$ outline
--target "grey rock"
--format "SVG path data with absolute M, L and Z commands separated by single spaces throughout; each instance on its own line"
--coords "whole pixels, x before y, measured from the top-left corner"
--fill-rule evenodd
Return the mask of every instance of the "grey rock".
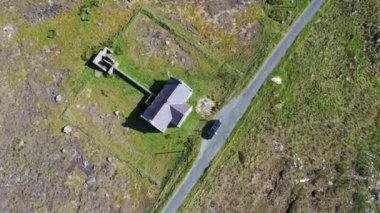
M 90 187 L 95 186 L 96 182 L 96 178 L 93 176 L 92 176 L 88 178 L 85 182 L 88 187 Z
M 62 131 L 67 134 L 72 132 L 72 127 L 68 125 L 64 127 Z
M 56 95 L 54 98 L 55 102 L 61 102 L 63 99 L 62 95 Z
M 115 111 L 114 113 L 117 118 L 119 119 L 121 116 L 121 115 L 120 111 Z

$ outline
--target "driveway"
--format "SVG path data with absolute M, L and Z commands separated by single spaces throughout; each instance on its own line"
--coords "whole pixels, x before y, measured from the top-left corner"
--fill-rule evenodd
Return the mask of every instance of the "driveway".
M 223 122 L 218 131 L 218 135 L 215 135 L 213 139 L 209 140 L 203 140 L 200 151 L 192 167 L 182 182 L 178 187 L 162 211 L 165 213 L 175 213 L 180 206 L 209 165 L 212 160 L 220 150 L 236 125 L 248 108 L 252 100 L 267 78 L 278 64 L 290 46 L 292 45 L 296 38 L 319 9 L 324 2 L 324 0 L 313 0 L 310 4 L 290 28 L 288 32 L 285 36 L 275 48 L 270 55 L 262 65 L 255 76 L 238 96 L 232 100 L 219 111 L 215 119 L 219 119 Z

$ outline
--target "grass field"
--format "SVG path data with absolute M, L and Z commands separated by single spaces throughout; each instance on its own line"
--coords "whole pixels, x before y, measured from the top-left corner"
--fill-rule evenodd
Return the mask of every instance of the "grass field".
M 154 183 L 160 185 L 167 173 L 169 168 L 173 167 L 177 159 L 182 153 L 185 147 L 181 140 L 187 140 L 188 134 L 182 130 L 175 132 L 171 129 L 165 134 L 161 134 L 148 125 L 139 117 L 142 112 L 140 101 L 144 98 L 139 92 L 124 82 L 120 79 L 113 78 L 107 79 L 102 78 L 89 81 L 78 96 L 66 112 L 65 116 L 70 123 L 74 124 L 103 145 L 111 150 L 115 155 L 129 163 L 141 173 L 148 176 Z M 113 113 L 118 110 L 122 115 L 119 119 Z M 194 128 L 190 123 L 185 130 L 189 128 Z M 190 117 L 189 122 L 193 121 L 195 117 Z M 147 132 L 153 132 L 149 134 L 143 134 Z
M 142 103 L 146 98 L 135 89 L 122 80 L 116 77 L 97 79 L 91 76 L 92 71 L 87 69 L 81 78 L 87 80 L 75 99 L 66 111 L 64 115 L 67 120 L 77 126 L 117 154 L 121 158 L 130 163 L 141 173 L 149 178 L 159 186 L 168 176 L 176 163 L 182 156 L 186 149 L 185 144 L 190 145 L 187 141 L 195 144 L 194 137 L 199 139 L 197 131 L 202 127 L 204 122 L 199 115 L 193 112 L 182 128 L 171 128 L 164 134 L 158 132 L 140 118 L 144 108 Z M 144 14 L 137 13 L 131 23 L 118 34 L 110 44 L 115 50 L 115 57 L 120 63 L 120 68 L 156 93 L 168 78 L 168 72 L 175 77 L 183 80 L 194 89 L 194 94 L 190 101 L 191 105 L 196 105 L 197 99 L 210 93 L 217 99 L 225 93 L 221 88 L 218 92 L 212 92 L 226 83 L 218 78 L 218 68 L 214 68 L 207 63 L 207 59 L 203 59 L 197 51 L 161 27 Z M 169 56 L 178 54 L 178 65 L 170 65 Z M 119 110 L 124 117 L 118 120 L 112 113 Z M 162 37 L 155 38 L 156 34 Z M 166 45 L 166 41 L 171 43 Z
M 93 79 L 87 82 L 65 113 L 67 120 L 72 123 L 106 147 L 122 159 L 129 163 L 142 175 L 146 177 L 153 183 L 163 187 L 180 159 L 182 162 L 184 154 L 189 148 L 185 146 L 194 146 L 194 140 L 197 136 L 197 131 L 203 126 L 204 121 L 200 116 L 193 114 L 181 129 L 170 129 L 166 134 L 156 133 L 138 116 L 142 113 L 141 101 L 144 97 L 119 78 Z M 148 10 L 141 9 L 135 13 L 132 19 L 112 40 L 108 40 L 108 45 L 115 50 L 115 57 L 120 63 L 120 68 L 147 87 L 157 92 L 169 75 L 182 79 L 195 90 L 190 102 L 194 106 L 200 97 L 209 96 L 218 103 L 222 104 L 240 77 L 240 73 L 230 72 L 231 65 L 224 65 L 223 59 L 218 57 L 218 53 L 208 54 L 204 47 L 194 43 L 193 38 L 179 34 L 184 31 L 179 26 L 172 28 L 162 20 L 164 19 Z M 118 120 L 111 113 L 115 111 L 121 111 L 127 121 Z
M 103 182 L 99 190 L 94 192 L 99 199 L 110 200 L 122 206 L 132 203 L 131 208 L 136 211 L 147 211 L 154 207 L 160 206 L 183 176 L 196 155 L 200 139 L 198 131 L 209 117 L 203 118 L 194 111 L 180 129 L 171 128 L 164 134 L 154 132 L 139 116 L 143 109 L 140 104 L 144 97 L 136 89 L 117 77 L 106 77 L 96 78 L 86 63 L 94 53 L 104 46 L 109 46 L 113 48 L 122 70 L 134 77 L 141 83 L 157 92 L 169 75 L 182 79 L 195 90 L 190 102 L 194 107 L 200 97 L 207 96 L 214 100 L 219 108 L 244 84 L 244 79 L 249 79 L 258 65 L 264 60 L 265 56 L 281 37 L 291 22 L 309 1 L 302 1 L 296 8 L 284 9 L 293 13 L 287 15 L 285 20 L 273 20 L 267 16 L 266 11 L 274 6 L 255 4 L 242 8 L 233 16 L 237 27 L 231 31 L 224 31 L 220 28 L 214 28 L 211 19 L 195 12 L 198 8 L 191 4 L 164 4 L 160 2 L 136 2 L 130 9 L 121 6 L 123 1 L 108 1 L 84 0 L 70 3 L 60 12 L 55 12 L 44 17 L 42 13 L 46 12 L 43 1 L 34 0 L 27 3 L 20 1 L 14 1 L 15 9 L 20 5 L 20 14 L 9 12 L 0 15 L 0 27 L 11 21 L 16 30 L 12 47 L 20 52 L 12 66 L 5 65 L 10 71 L 1 81 L 9 83 L 16 94 L 23 94 L 25 89 L 30 87 L 39 92 L 28 94 L 36 99 L 27 99 L 25 104 L 45 113 L 40 118 L 33 118 L 34 129 L 40 129 L 43 123 L 47 134 L 58 135 L 57 138 L 71 142 L 72 138 L 81 138 L 75 146 L 82 147 L 81 155 L 93 163 L 96 173 L 102 174 L 105 158 L 111 157 L 117 168 L 116 181 Z M 85 196 L 92 197 L 93 192 L 84 187 L 88 177 L 76 168 L 69 174 L 61 177 L 70 191 L 68 198 L 62 205 L 62 211 L 69 211 L 76 206 L 69 201 L 80 197 L 78 202 L 82 209 L 90 211 L 94 207 L 90 197 L 87 203 Z M 189 12 L 194 14 L 192 22 L 197 29 L 195 33 L 190 33 L 189 29 L 164 13 L 168 6 L 174 11 L 184 6 L 193 8 Z M 68 123 L 74 127 L 73 135 L 63 136 L 59 130 Z M 244 42 L 240 42 L 239 31 L 246 27 L 251 34 L 251 38 L 244 38 Z M 46 202 L 37 200 L 31 209 L 48 209 Z M 78 153 L 67 151 L 64 164 L 70 164 L 71 157 Z M 54 102 L 53 97 L 58 94 L 63 95 L 63 102 L 59 104 Z M 110 198 L 105 198 L 105 190 L 114 192 Z M 112 113 L 119 110 L 122 115 L 119 119 Z M 127 186 L 118 188 L 119 182 L 128 182 Z M 257 23 L 258 29 L 251 31 L 251 24 Z M 58 152 L 64 156 L 64 148 L 58 148 Z M 99 182 L 108 176 L 99 175 Z M 51 144 L 45 143 L 46 148 L 53 149 Z M 54 146 L 64 146 L 56 142 Z M 189 13 L 181 14 L 190 17 Z M 54 202 L 62 202 L 59 198 Z
M 354 2 L 344 2 L 327 1 L 322 11 L 307 28 L 274 72 L 272 76 L 280 76 L 284 81 L 283 85 L 277 85 L 270 81 L 266 82 L 238 127 L 222 152 L 213 163 L 181 209 L 182 212 L 206 211 L 245 211 L 250 208 L 266 212 L 280 211 L 311 212 L 331 212 L 363 211 L 371 208 L 378 211 L 380 205 L 374 198 L 379 190 L 379 124 L 380 89 L 379 84 L 379 49 L 375 47 L 373 38 L 380 20 L 378 15 L 380 7 L 378 1 Z
M 246 5 L 243 10 L 229 1 L 211 1 L 204 4 L 190 4 L 182 2 L 173 4 L 168 4 L 162 3 L 158 4 L 158 9 L 165 17 L 169 17 L 175 26 L 181 26 L 188 30 L 187 34 L 195 38 L 194 40 L 211 50 L 217 53 L 217 57 L 223 61 L 226 71 L 222 73 L 228 74 L 223 81 L 233 81 L 233 90 L 225 96 L 225 101 L 236 95 L 255 73 L 271 49 L 277 44 L 292 22 L 308 4 L 310 0 L 284 1 L 279 1 L 271 5 L 267 3 L 263 4 L 254 3 Z M 223 19 L 227 19 L 233 27 L 226 28 Z M 274 19 L 272 15 L 282 14 L 281 18 Z M 206 15 L 201 12 L 200 8 L 207 11 Z M 224 18 L 223 17 L 226 13 L 230 14 Z
M 151 18 L 141 13 L 139 13 L 129 25 L 127 29 L 120 33 L 112 45 L 115 50 L 122 50 L 115 56 L 120 62 L 120 68 L 128 73 L 136 79 L 137 79 L 149 88 L 159 82 L 165 82 L 171 76 L 184 80 L 188 85 L 194 89 L 194 96 L 190 101 L 194 105 L 200 97 L 211 94 L 219 101 L 225 92 L 221 89 L 215 92 L 215 88 L 220 88 L 227 87 L 230 83 L 222 80 L 219 65 L 215 63 L 209 63 L 209 61 L 215 61 L 215 59 L 203 56 L 202 52 L 196 49 L 190 44 L 173 33 L 160 26 Z M 152 90 L 156 90 L 160 89 L 153 86 Z

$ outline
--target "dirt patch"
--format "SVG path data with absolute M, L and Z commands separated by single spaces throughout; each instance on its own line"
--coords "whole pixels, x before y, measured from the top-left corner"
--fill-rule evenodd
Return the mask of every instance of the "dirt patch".
M 120 7 L 127 8 L 127 9 L 131 8 L 134 2 L 135 1 L 127 0 L 116 0 L 116 2 Z
M 185 29 L 194 34 L 198 34 L 199 33 L 196 28 L 191 22 L 191 21 L 185 18 L 186 19 L 181 19 L 181 18 L 174 14 L 166 14 L 166 16 L 169 20 L 177 22 L 181 24 Z
M 217 0 L 215 1 L 205 1 L 204 4 L 205 11 L 211 16 L 214 16 L 223 12 L 235 9 L 239 9 L 243 7 L 247 4 L 250 4 L 256 1 L 250 0 Z
M 178 40 L 173 35 L 169 35 L 168 32 L 161 28 L 152 27 L 150 21 L 145 18 L 140 22 L 138 24 L 137 35 L 136 44 L 132 46 L 134 46 L 133 52 L 139 56 L 137 57 L 141 57 L 141 55 L 147 56 L 150 58 L 155 57 L 160 58 L 166 60 L 173 67 L 176 63 L 180 64 L 187 69 L 190 70 L 194 69 L 195 64 L 189 52 L 188 52 L 183 48 Z
M 258 22 L 253 22 L 255 23 L 250 23 L 242 27 L 239 32 L 238 35 L 241 40 L 246 41 L 252 40 L 256 34 L 260 31 L 260 28 L 262 28 L 261 24 Z
M 1 41 L 6 40 L 10 40 L 14 35 L 17 31 L 18 30 L 16 26 L 12 24 L 9 23 L 3 26 L 0 26 L 0 39 Z
M 235 22 L 233 17 L 230 13 L 226 12 L 222 12 L 218 17 L 216 21 L 223 30 L 228 32 L 229 31 L 233 30 L 235 26 Z
M 162 2 L 171 3 L 176 3 L 174 4 L 185 3 L 201 5 L 207 13 L 208 15 L 213 16 L 214 16 L 220 13 L 233 9 L 239 8 L 252 3 L 256 2 L 258 1 L 250 0 L 216 0 L 212 1 L 202 0 L 166 0 Z
M 72 0 L 60 0 L 54 2 L 50 1 L 35 3 L 27 2 L 21 7 L 22 15 L 23 18 L 33 23 L 40 23 L 47 20 L 48 19 L 56 17 L 57 15 L 65 9 L 70 8 L 74 4 Z
M 231 32 L 235 27 L 236 22 L 235 15 L 245 9 L 248 5 L 253 3 L 257 3 L 259 1 L 249 0 L 217 0 L 213 1 L 199 0 L 190 1 L 178 0 L 169 0 L 164 2 L 168 3 L 177 4 L 197 6 L 199 11 L 205 19 L 213 23 L 217 26 L 222 30 L 226 32 Z M 190 31 L 195 33 L 196 29 L 189 21 L 188 23 L 180 19 L 180 23 L 186 28 Z M 172 17 L 176 15 L 166 15 L 169 17 Z M 166 10 L 162 12 L 167 13 Z
M 19 47 L 19 44 L 5 44 L 7 45 L 2 44 L 1 38 L 0 41 L 0 62 L 4 68 L 5 66 L 6 65 L 11 64 L 12 61 L 8 59 L 13 59 L 20 56 L 21 55 L 21 51 Z M 14 63 L 10 66 L 18 67 L 22 64 L 19 63 Z M 10 70 L 2 69 L 1 68 L 0 73 L 8 72 Z
M 20 52 L 19 43 L 16 43 L 12 42 L 13 36 L 17 33 L 18 29 L 19 28 L 15 25 L 11 23 L 7 23 L 7 24 L 0 26 L 0 61 L 3 66 L 11 58 L 17 57 L 21 54 Z
M 64 147 L 60 149 L 62 158 L 65 159 L 66 165 L 65 169 L 67 178 L 65 184 L 71 191 L 71 193 L 76 195 L 76 199 L 72 200 L 68 207 L 74 209 L 80 209 L 85 212 L 103 211 L 102 212 L 118 211 L 122 208 L 138 208 L 139 205 L 131 200 L 131 196 L 128 189 L 131 181 L 128 177 L 125 177 L 123 173 L 118 171 L 123 169 L 118 160 L 110 157 L 99 156 L 96 152 L 85 153 L 83 149 L 83 136 L 77 134 L 73 134 L 75 135 L 66 137 L 66 142 Z M 79 183 L 80 187 L 72 188 L 78 185 Z M 92 159 L 97 159 L 94 163 Z M 114 202 L 117 198 L 118 202 Z M 85 156 L 90 154 L 90 156 Z

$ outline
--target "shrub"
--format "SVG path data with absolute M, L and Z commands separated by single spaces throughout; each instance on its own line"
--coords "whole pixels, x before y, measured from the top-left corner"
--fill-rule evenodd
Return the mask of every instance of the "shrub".
M 87 51 L 86 51 L 82 52 L 82 54 L 80 56 L 83 61 L 88 61 L 89 59 Z
M 344 161 L 339 161 L 335 163 L 334 167 L 337 172 L 341 174 L 343 174 L 347 171 L 348 167 L 347 163 Z
M 283 9 L 271 9 L 270 11 L 269 9 L 267 16 L 268 14 L 268 17 L 279 23 L 283 23 L 282 22 L 286 21 L 289 15 L 288 11 Z
M 238 159 L 241 164 L 244 164 L 245 160 L 245 156 L 244 156 L 243 152 L 239 151 L 237 152 L 238 156 Z
M 86 22 L 90 20 L 88 16 L 89 16 L 90 12 L 89 14 L 89 9 L 85 7 L 84 7 L 80 8 L 80 10 L 79 15 L 82 22 Z
M 99 0 L 91 0 L 89 3 L 89 7 L 92 8 L 101 6 L 100 5 L 100 4 Z
M 355 171 L 361 176 L 368 176 L 370 175 L 370 171 L 368 163 L 369 161 L 366 159 L 362 157 L 359 157 L 355 163 Z
M 49 29 L 51 30 L 48 30 L 47 34 L 47 38 L 54 38 L 56 35 L 56 31 L 53 29 Z
M 124 52 L 120 45 L 116 45 L 114 48 L 114 53 L 117 55 L 122 55 Z
M 280 5 L 284 3 L 283 0 L 267 0 L 267 2 L 266 0 L 267 4 L 274 5 Z
M 90 21 L 90 14 L 92 9 L 97 8 L 101 5 L 100 4 L 99 0 L 92 0 L 85 4 L 81 7 L 80 6 L 79 15 L 82 22 L 86 22 Z

